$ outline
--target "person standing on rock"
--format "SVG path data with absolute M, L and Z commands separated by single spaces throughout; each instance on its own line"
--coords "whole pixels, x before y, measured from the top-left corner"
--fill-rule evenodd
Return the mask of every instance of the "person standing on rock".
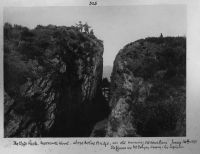
M 85 33 L 89 34 L 89 28 L 91 28 L 87 23 L 87 22 L 83 25 Z
M 83 25 L 81 21 L 80 20 L 78 24 L 75 25 L 78 27 L 78 28 L 81 33 L 83 30 Z

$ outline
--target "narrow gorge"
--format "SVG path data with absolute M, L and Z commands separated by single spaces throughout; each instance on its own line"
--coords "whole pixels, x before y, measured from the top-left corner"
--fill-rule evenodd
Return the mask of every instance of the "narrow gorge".
M 118 53 L 113 64 L 110 84 L 107 80 L 102 79 L 103 67 L 103 54 L 104 50 L 103 41 L 98 39 L 93 32 L 88 30 L 86 25 L 84 32 L 81 27 L 73 26 L 69 27 L 52 25 L 44 26 L 39 25 L 33 29 L 17 25 L 12 25 L 7 22 L 4 26 L 4 137 L 106 137 L 173 136 L 186 136 L 186 37 L 150 37 L 133 42 L 126 45 Z

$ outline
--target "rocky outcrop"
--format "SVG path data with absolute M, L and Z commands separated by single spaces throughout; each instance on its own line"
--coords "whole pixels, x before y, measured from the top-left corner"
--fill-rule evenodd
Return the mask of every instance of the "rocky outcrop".
M 186 113 L 186 39 L 182 37 L 161 37 L 159 38 L 148 38 L 136 41 L 127 45 L 121 50 L 119 52 L 114 62 L 114 66 L 111 78 L 111 99 L 109 104 L 111 108 L 111 113 L 108 120 L 106 136 L 113 137 L 140 136 L 185 136 L 186 132 L 185 120 L 186 118 L 185 111 Z
M 100 86 L 102 77 L 103 61 L 102 57 L 103 51 L 103 43 L 92 34 L 80 32 L 76 27 L 59 27 L 51 25 L 47 26 L 38 26 L 34 29 L 30 30 L 28 28 L 16 25 L 14 27 L 8 24 L 4 26 L 4 89 L 4 137 L 33 137 L 56 136 L 87 136 L 90 132 L 94 122 L 102 118 L 101 113 L 104 108 L 101 103 L 102 99 Z
M 105 119 L 101 121 L 100 121 L 97 123 L 95 125 L 93 129 L 91 135 L 90 133 L 90 137 L 105 137 L 106 135 L 106 130 L 108 121 L 109 120 Z

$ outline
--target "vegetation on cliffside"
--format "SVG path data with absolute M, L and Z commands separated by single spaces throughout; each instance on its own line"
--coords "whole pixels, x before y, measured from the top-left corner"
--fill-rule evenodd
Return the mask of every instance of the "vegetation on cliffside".
M 5 22 L 4 29 L 4 136 L 7 137 L 79 137 L 88 136 L 99 137 L 106 136 L 110 137 L 151 136 L 186 136 L 186 37 L 151 37 L 143 39 L 127 44 L 124 48 L 120 50 L 115 59 L 110 83 L 105 77 L 102 81 L 103 61 L 103 42 L 96 37 L 90 26 L 86 23 L 79 22 L 76 26 L 67 27 L 50 25 L 46 26 L 39 25 L 33 29 L 17 25 L 12 25 Z M 110 112 L 109 119 L 107 117 Z
M 112 111 L 109 120 L 107 134 L 109 136 L 186 136 L 186 59 L 186 37 L 152 37 L 150 38 L 142 39 L 128 44 L 119 52 L 115 60 L 111 80 L 111 99 L 110 104 Z
M 4 118 L 5 137 L 17 137 L 57 136 L 88 136 L 93 125 L 98 120 L 100 120 L 106 111 L 103 105 L 104 100 L 101 94 L 101 85 L 103 65 L 103 42 L 95 37 L 94 33 L 87 24 L 83 25 L 80 21 L 77 26 L 65 27 L 67 26 L 56 26 L 52 25 L 44 26 L 38 25 L 36 28 L 32 29 L 18 25 L 12 25 L 5 22 L 4 29 L 4 88 L 5 92 L 4 111 Z

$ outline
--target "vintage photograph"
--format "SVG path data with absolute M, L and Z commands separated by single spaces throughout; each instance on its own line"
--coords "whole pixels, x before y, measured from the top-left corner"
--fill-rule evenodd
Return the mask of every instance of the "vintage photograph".
M 4 7 L 3 14 L 3 26 L 4 94 L 4 138 L 47 137 L 186 137 L 186 123 L 186 34 L 187 27 L 186 16 L 186 5 L 143 5 L 121 6 L 102 6 L 98 7 L 78 6 L 20 7 Z

